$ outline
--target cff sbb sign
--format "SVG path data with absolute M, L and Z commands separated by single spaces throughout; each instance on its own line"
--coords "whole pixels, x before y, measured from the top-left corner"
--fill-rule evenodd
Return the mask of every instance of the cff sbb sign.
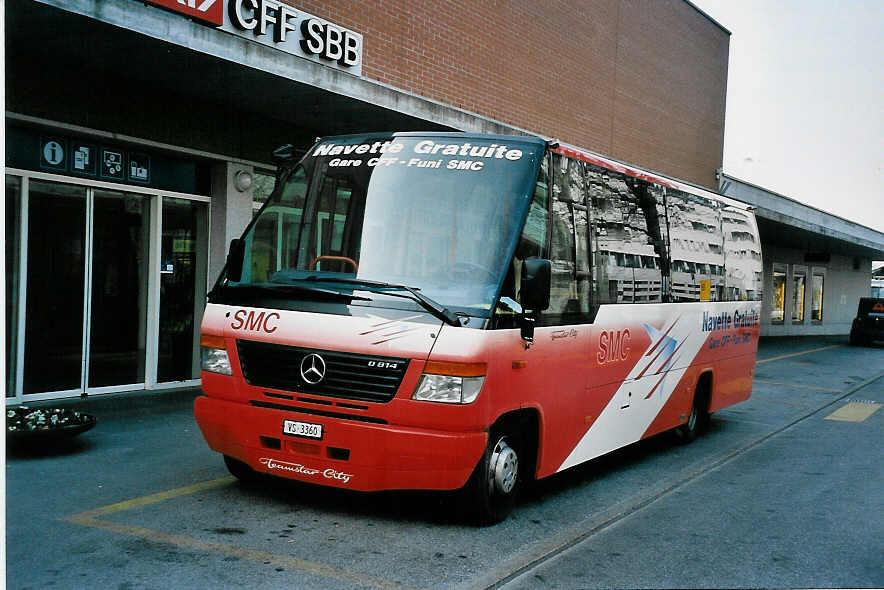
M 362 35 L 346 29 L 292 7 L 278 0 L 146 0 L 151 3 L 182 14 L 200 22 L 213 25 L 228 33 L 301 57 L 361 76 L 362 52 Z
M 346 68 L 351 68 L 360 65 L 362 40 L 360 35 L 302 12 L 276 0 L 228 0 L 228 22 L 239 33 L 252 33 L 257 41 L 271 43 L 279 48 L 287 47 L 296 48 L 310 56 L 316 56 L 328 62 L 333 62 Z

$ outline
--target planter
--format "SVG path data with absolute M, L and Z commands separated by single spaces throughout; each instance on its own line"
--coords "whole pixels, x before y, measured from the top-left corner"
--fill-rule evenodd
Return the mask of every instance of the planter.
M 95 416 L 67 409 L 57 408 L 41 408 L 37 409 L 22 406 L 7 409 L 6 434 L 8 442 L 43 441 L 71 438 L 91 429 L 97 422 Z

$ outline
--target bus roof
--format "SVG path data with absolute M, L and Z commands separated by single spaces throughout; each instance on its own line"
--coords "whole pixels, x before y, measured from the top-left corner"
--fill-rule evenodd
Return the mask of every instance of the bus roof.
M 367 138 L 376 139 L 396 137 L 417 137 L 440 138 L 457 138 L 461 139 L 475 137 L 494 141 L 509 142 L 516 142 L 533 144 L 540 146 L 546 145 L 548 141 L 542 138 L 536 136 L 522 135 L 507 135 L 461 132 L 411 131 L 407 132 L 372 132 L 341 135 L 325 136 L 317 138 L 317 142 L 333 139 L 352 138 Z
M 551 147 L 551 151 L 636 178 L 689 193 L 720 201 L 730 206 L 748 211 L 751 206 L 700 186 L 644 170 L 636 166 L 624 163 L 595 153 L 587 150 L 551 140 L 551 145 L 558 147 Z

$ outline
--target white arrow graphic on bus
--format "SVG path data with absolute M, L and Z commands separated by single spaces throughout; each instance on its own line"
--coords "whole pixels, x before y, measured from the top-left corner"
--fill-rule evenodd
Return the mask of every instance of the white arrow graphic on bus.
M 663 358 L 663 363 L 657 370 L 655 374 L 663 373 L 663 376 L 644 398 L 649 399 L 657 389 L 662 385 L 666 377 L 667 371 L 673 362 L 675 354 L 682 345 L 678 345 L 677 340 L 668 335 L 678 321 L 678 317 L 665 333 L 646 323 L 643 324 L 650 337 L 652 342 L 658 342 L 648 352 L 645 356 L 649 356 L 659 345 L 659 351 L 640 374 L 636 378 L 641 378 L 645 373 L 659 358 Z

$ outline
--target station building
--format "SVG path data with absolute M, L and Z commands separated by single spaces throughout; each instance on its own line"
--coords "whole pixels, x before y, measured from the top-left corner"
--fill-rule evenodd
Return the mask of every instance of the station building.
M 293 0 L 5 0 L 5 112 L 7 401 L 16 402 L 198 384 L 199 323 L 207 291 L 223 266 L 228 242 L 241 232 L 274 183 L 273 149 L 287 142 L 304 151 L 317 136 L 383 130 L 465 131 L 546 136 L 706 188 L 718 189 L 755 206 L 763 238 L 766 334 L 846 333 L 859 295 L 867 295 L 872 259 L 884 259 L 884 235 L 845 221 L 829 232 L 834 217 L 793 203 L 786 213 L 776 208 L 788 199 L 721 175 L 730 33 L 686 0 L 589 0 L 583 3 L 395 2 Z M 800 289 L 803 321 L 793 314 Z
M 871 282 L 873 261 L 884 259 L 884 233 L 809 206 L 726 174 L 721 173 L 719 192 L 753 206 L 762 244 L 764 296 L 762 302 L 761 336 L 835 336 L 849 334 L 857 310 L 859 298 L 872 296 Z

